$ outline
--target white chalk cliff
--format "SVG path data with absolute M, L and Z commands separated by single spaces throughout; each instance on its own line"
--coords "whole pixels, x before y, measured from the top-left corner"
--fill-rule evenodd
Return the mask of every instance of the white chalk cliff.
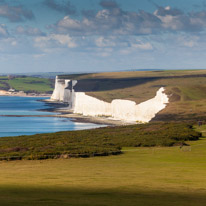
M 76 85 L 77 81 L 75 80 L 69 80 L 59 79 L 57 75 L 55 82 L 55 88 L 51 97 L 51 100 L 54 101 L 58 101 L 68 103 L 70 103 L 70 106 L 73 107 L 72 104 L 74 102 L 75 94 L 73 87 Z
M 133 101 L 127 100 L 116 99 L 109 103 L 103 101 L 85 94 L 84 92 L 74 92 L 73 86 L 78 82 L 75 80 L 61 80 L 56 77 L 56 82 L 54 91 L 52 95 L 51 100 L 66 102 L 70 105 L 70 109 L 75 113 L 81 114 L 87 116 L 106 116 L 117 120 L 121 120 L 129 122 L 149 122 L 153 118 L 154 118 L 157 113 L 166 107 L 166 105 L 169 101 L 168 96 L 164 93 L 164 89 L 163 87 L 158 90 L 155 97 L 139 104 L 137 104 Z

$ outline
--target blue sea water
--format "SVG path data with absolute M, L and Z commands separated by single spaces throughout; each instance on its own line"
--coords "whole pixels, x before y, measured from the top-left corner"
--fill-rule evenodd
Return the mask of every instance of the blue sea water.
M 100 125 L 89 123 L 82 123 L 74 122 L 67 118 L 49 117 L 8 117 L 0 116 L 0 137 L 12 136 L 29 135 L 40 133 L 48 133 L 62 131 L 67 131 L 87 129 L 100 127 Z M 44 98 L 28 97 L 20 97 L 0 96 L 0 115 L 45 115 L 56 114 L 52 112 L 48 112 L 40 111 L 38 110 L 50 108 L 45 102 L 36 101 Z

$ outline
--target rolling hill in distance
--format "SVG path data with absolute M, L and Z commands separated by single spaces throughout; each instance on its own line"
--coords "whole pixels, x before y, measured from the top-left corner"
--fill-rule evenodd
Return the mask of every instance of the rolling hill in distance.
M 110 102 L 114 99 L 125 99 L 134 101 L 138 103 L 145 101 L 155 96 L 156 91 L 161 87 L 165 87 L 167 93 L 169 97 L 169 105 L 157 115 L 154 120 L 160 121 L 178 121 L 187 120 L 191 121 L 201 119 L 205 119 L 206 107 L 205 108 L 206 88 L 206 70 L 172 70 L 168 71 L 164 71 L 143 71 L 121 72 L 102 73 L 90 74 L 64 75 L 59 77 L 66 79 L 77 79 L 79 81 L 75 88 L 75 91 L 85 91 L 89 95 L 105 101 Z
M 156 91 L 161 87 L 165 87 L 167 93 L 169 97 L 169 105 L 155 117 L 153 121 L 180 121 L 184 120 L 191 121 L 201 120 L 205 119 L 206 109 L 205 103 L 206 93 L 206 70 L 164 70 L 166 71 L 158 70 L 156 71 L 138 71 L 116 72 L 105 73 L 75 74 L 66 75 L 68 74 L 59 75 L 59 78 L 66 79 L 74 79 L 78 80 L 78 84 L 74 87 L 75 91 L 80 91 L 85 92 L 89 95 L 105 101 L 110 102 L 114 99 L 125 99 L 134 101 L 138 103 L 145 101 L 155 96 Z M 0 89 L 6 89 L 13 88 L 18 91 L 22 90 L 26 92 L 51 93 L 54 86 L 54 79 L 43 78 L 37 77 L 17 76 L 14 78 L 9 79 L 4 76 L 0 78 Z

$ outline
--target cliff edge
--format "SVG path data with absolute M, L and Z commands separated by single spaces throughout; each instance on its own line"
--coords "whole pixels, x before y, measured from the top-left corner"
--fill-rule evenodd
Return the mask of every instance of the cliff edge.
M 85 116 L 95 116 L 93 117 L 104 116 L 117 120 L 122 120 L 128 122 L 139 122 L 143 123 L 148 122 L 153 118 L 154 118 L 157 113 L 166 107 L 167 103 L 169 103 L 169 97 L 165 94 L 165 90 L 162 86 L 156 93 L 156 96 L 153 98 L 139 104 L 137 104 L 133 101 L 128 100 L 116 99 L 109 103 L 87 95 L 83 92 L 74 92 L 74 86 L 78 83 L 77 80 L 69 80 L 59 79 L 56 76 L 55 88 L 53 93 L 51 97 L 51 101 L 58 101 L 68 103 L 69 109 L 76 113 L 81 114 Z

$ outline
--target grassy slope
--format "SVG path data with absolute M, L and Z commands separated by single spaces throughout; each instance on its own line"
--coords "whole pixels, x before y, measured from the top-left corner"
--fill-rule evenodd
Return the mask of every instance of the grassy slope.
M 39 205 L 37 206 L 49 205 L 92 206 L 138 206 L 136 205 L 145 206 L 201 206 L 206 205 L 206 178 L 205 174 L 206 168 L 206 163 L 205 159 L 206 153 L 206 138 L 196 142 L 190 142 L 191 147 L 183 147 L 181 150 L 179 147 L 161 148 L 124 148 L 125 154 L 120 156 L 98 157 L 86 159 L 51 160 L 37 161 L 25 161 L 1 162 L 0 183 L 1 181 L 0 192 L 1 192 L 0 199 L 1 205 Z M 200 129 L 206 131 L 206 126 Z
M 172 70 L 170 71 L 147 71 L 127 72 L 88 74 L 64 76 L 63 78 L 69 78 L 78 79 L 79 81 L 75 89 L 82 91 L 86 90 L 88 94 L 103 100 L 110 102 L 114 99 L 127 99 L 135 101 L 138 103 L 145 101 L 155 96 L 156 91 L 163 85 L 166 89 L 166 93 L 170 95 L 170 103 L 167 108 L 160 112 L 154 120 L 174 120 L 179 121 L 186 120 L 188 121 L 202 119 L 206 120 L 206 70 L 188 70 L 180 71 Z
M 188 143 L 192 146 L 182 148 L 176 147 L 164 148 L 160 147 L 150 148 L 123 148 L 124 154 L 119 156 L 99 157 L 84 159 L 80 159 L 31 161 L 0 162 L 1 167 L 0 178 L 1 183 L 0 188 L 1 193 L 0 198 L 1 205 L 68 205 L 75 206 L 79 205 L 86 206 L 100 205 L 129 206 L 137 205 L 146 206 L 171 206 L 175 205 L 180 206 L 199 206 L 206 205 L 206 180 L 205 176 L 206 164 L 205 158 L 206 154 L 206 139 L 201 139 L 200 141 Z M 137 91 L 143 100 L 147 96 L 142 92 L 155 85 L 149 85 L 156 81 L 156 86 L 154 92 L 161 84 L 170 82 L 167 88 L 167 92 L 174 90 L 174 94 L 180 95 L 180 101 L 176 95 L 172 104 L 175 113 L 187 117 L 191 109 L 200 109 L 198 115 L 204 111 L 204 86 L 205 82 L 204 77 L 175 78 L 174 75 L 178 75 L 182 72 L 175 71 L 170 80 L 162 78 L 151 82 L 147 82 L 146 86 L 140 89 L 139 85 L 133 89 L 134 95 L 138 95 L 134 92 Z M 102 93 L 106 95 L 109 92 L 100 87 Z M 206 126 L 199 128 L 203 131 L 206 131 Z M 117 91 L 109 91 L 115 96 Z M 99 91 L 92 94 L 100 95 Z M 128 87 L 120 90 L 132 89 Z M 191 85 L 190 90 L 185 89 Z M 148 97 L 155 94 L 149 93 Z M 201 73 L 204 75 L 204 71 L 199 71 Z M 170 75 L 164 73 L 161 75 Z M 126 73 L 122 76 L 126 77 Z
M 0 89 L 4 89 L 7 90 L 11 88 L 15 89 L 17 91 L 33 92 L 42 93 L 51 93 L 53 90 L 53 83 L 49 79 L 33 77 L 18 77 L 11 79 L 6 78 L 8 77 L 0 77 Z
M 103 156 L 113 155 L 121 153 L 121 147 L 129 146 L 130 147 L 169 146 L 181 144 L 188 140 L 198 140 L 201 134 L 193 130 L 191 126 L 186 124 L 168 123 L 151 123 L 153 124 L 137 125 L 133 125 L 121 127 L 111 127 L 89 130 L 77 131 L 61 132 L 49 134 L 41 134 L 28 136 L 0 138 L 0 160 L 29 159 L 39 159 L 58 158 L 63 156 L 64 158 L 73 157 L 80 157 Z

